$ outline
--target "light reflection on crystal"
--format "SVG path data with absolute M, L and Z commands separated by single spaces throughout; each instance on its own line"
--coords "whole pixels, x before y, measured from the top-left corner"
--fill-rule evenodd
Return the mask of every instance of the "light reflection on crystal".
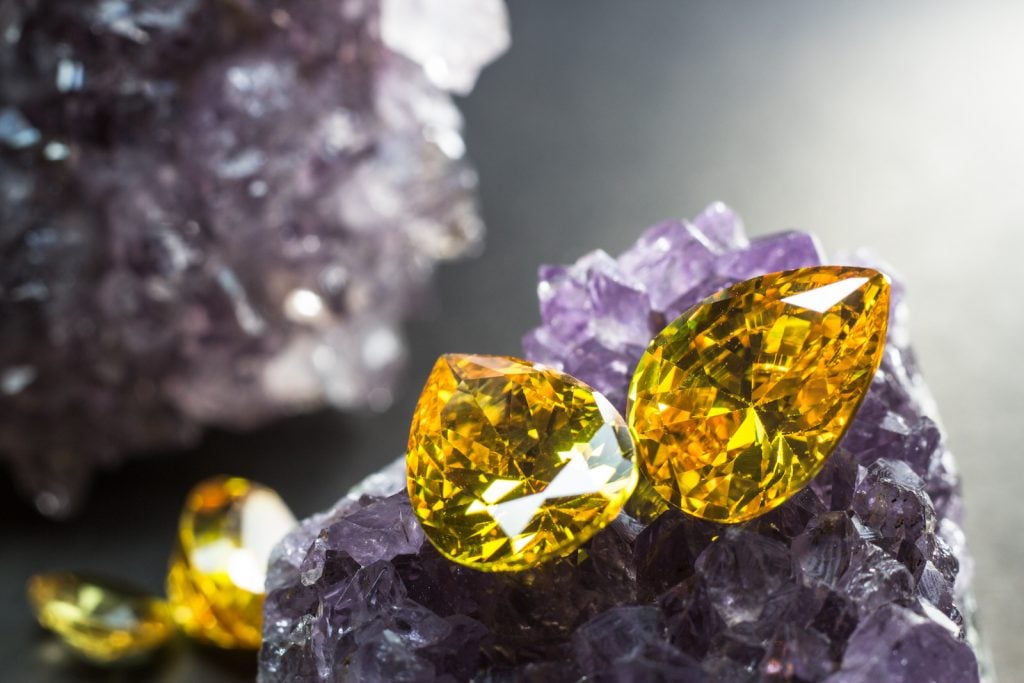
M 324 312 L 323 300 L 314 292 L 303 288 L 298 288 L 289 293 L 285 301 L 285 312 L 294 322 L 311 322 L 317 320 Z
M 12 396 L 22 391 L 30 385 L 36 378 L 38 374 L 36 369 L 31 366 L 14 366 L 6 369 L 0 372 L 0 392 L 7 395 Z
M 845 299 L 862 285 L 869 280 L 865 277 L 851 277 L 836 282 L 782 298 L 781 301 L 791 305 L 809 309 L 818 313 L 824 313 Z

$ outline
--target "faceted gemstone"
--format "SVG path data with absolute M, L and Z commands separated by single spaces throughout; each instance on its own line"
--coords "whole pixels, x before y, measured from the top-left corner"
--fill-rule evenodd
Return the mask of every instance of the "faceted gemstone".
M 241 478 L 217 477 L 201 483 L 189 494 L 180 520 L 178 545 L 172 557 L 167 582 L 167 590 L 175 621 L 190 636 L 223 648 L 256 649 L 260 644 L 266 571 L 272 548 L 297 524 L 294 517 L 275 491 Z
M 110 663 L 144 656 L 166 643 L 174 630 L 170 609 L 165 601 L 148 595 L 134 588 L 101 579 L 61 572 L 35 575 L 29 580 L 27 588 L 29 601 L 40 624 L 60 636 L 67 645 L 85 658 L 98 663 Z
M 628 415 L 637 443 L 640 462 L 655 489 L 672 504 L 695 516 L 730 524 L 747 520 L 780 505 L 812 480 L 849 425 L 882 359 L 888 318 L 889 283 L 881 273 L 868 269 L 831 266 L 806 268 L 761 276 L 738 284 L 696 305 L 665 328 L 651 343 L 641 359 L 630 386 Z
M 413 417 L 407 457 L 408 490 L 412 505 L 429 540 L 447 557 L 460 564 L 491 571 L 512 571 L 533 566 L 546 559 L 569 554 L 617 516 L 637 484 L 638 473 L 632 460 L 633 445 L 624 421 L 603 396 L 577 380 L 544 366 L 511 358 L 473 355 L 441 356 L 428 379 Z

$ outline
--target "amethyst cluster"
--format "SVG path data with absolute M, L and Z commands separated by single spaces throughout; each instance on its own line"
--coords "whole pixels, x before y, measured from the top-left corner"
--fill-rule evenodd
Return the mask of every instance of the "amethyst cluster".
M 901 289 L 895 288 L 892 325 L 884 361 L 847 436 L 811 486 L 774 511 L 748 523 L 726 527 L 669 511 L 647 524 L 623 514 L 574 556 L 519 574 L 485 574 L 447 562 L 424 538 L 406 498 L 401 460 L 367 481 L 330 511 L 308 520 L 277 548 L 269 576 L 260 681 L 827 681 L 831 683 L 968 683 L 981 679 L 969 593 L 971 563 L 965 549 L 957 475 L 907 340 Z M 690 222 L 672 221 L 653 227 L 620 258 L 594 251 L 571 266 L 542 268 L 540 290 L 543 325 L 525 337 L 527 356 L 560 367 L 601 389 L 622 407 L 630 372 L 647 343 L 666 321 L 719 288 L 761 273 L 824 263 L 823 253 L 811 235 L 791 232 L 748 241 L 737 216 L 718 203 Z M 843 263 L 868 265 L 862 255 L 850 255 Z
M 405 353 L 398 327 L 437 262 L 464 254 L 477 244 L 482 230 L 473 201 L 475 175 L 463 158 L 460 117 L 450 95 L 469 92 L 480 69 L 507 47 L 506 15 L 499 0 L 99 0 L 0 0 L 0 400 L 0 452 L 45 513 L 62 514 L 74 503 L 91 469 L 129 451 L 188 443 L 203 423 L 243 428 L 324 402 L 341 408 L 387 405 L 393 376 Z

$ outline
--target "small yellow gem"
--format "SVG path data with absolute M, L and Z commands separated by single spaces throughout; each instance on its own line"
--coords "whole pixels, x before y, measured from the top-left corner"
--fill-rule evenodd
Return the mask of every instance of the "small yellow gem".
M 261 642 L 262 611 L 265 589 L 266 569 L 271 551 L 276 543 L 295 526 L 295 518 L 277 494 L 272 490 L 244 479 L 219 477 L 202 482 L 189 494 L 180 520 L 178 545 L 172 557 L 167 582 L 167 590 L 175 621 L 189 636 L 224 648 L 257 649 Z
M 90 661 L 106 664 L 143 657 L 167 642 L 174 630 L 169 607 L 165 601 L 148 595 L 134 588 L 99 579 L 62 572 L 41 574 L 31 577 L 27 586 L 29 601 L 40 624 L 58 635 L 72 649 Z
M 639 363 L 630 387 L 628 414 L 642 468 L 655 489 L 672 504 L 693 515 L 715 521 L 733 523 L 750 519 L 778 506 L 811 481 L 848 428 L 882 359 L 888 318 L 889 283 L 875 270 L 828 266 L 774 273 L 740 283 L 696 305 L 664 329 L 652 342 Z
M 617 516 L 637 484 L 638 473 L 632 459 L 633 447 L 625 422 L 603 396 L 573 378 L 546 367 L 513 358 L 469 355 L 446 355 L 437 361 L 419 400 L 412 423 L 407 458 L 408 489 L 412 505 L 428 538 L 443 555 L 458 563 L 489 571 L 511 571 L 529 568 L 545 560 L 569 554 Z

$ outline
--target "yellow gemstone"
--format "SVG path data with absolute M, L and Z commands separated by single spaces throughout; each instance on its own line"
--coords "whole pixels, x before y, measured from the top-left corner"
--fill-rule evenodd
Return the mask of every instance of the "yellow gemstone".
M 220 477 L 202 482 L 189 494 L 180 520 L 178 545 L 172 557 L 167 582 L 167 590 L 175 621 L 189 636 L 223 648 L 257 649 L 261 642 L 262 610 L 265 592 L 266 569 L 272 548 L 296 523 L 294 516 L 274 491 L 245 479 Z
M 35 575 L 29 580 L 27 590 L 29 601 L 40 624 L 58 635 L 73 650 L 93 662 L 105 664 L 141 658 L 166 643 L 175 630 L 167 602 L 129 586 L 91 577 L 60 572 Z
M 740 283 L 693 307 L 659 333 L 640 360 L 629 390 L 628 418 L 636 440 L 640 465 L 658 493 L 681 510 L 705 519 L 733 523 L 750 519 L 778 506 L 811 481 L 846 431 L 882 359 L 888 318 L 889 283 L 875 270 L 829 266 L 774 273 Z
M 491 571 L 515 571 L 571 553 L 617 516 L 637 484 L 638 473 L 632 459 L 633 447 L 625 422 L 604 397 L 579 381 L 547 367 L 514 358 L 471 355 L 446 355 L 437 360 L 419 400 L 412 423 L 407 458 L 408 489 L 413 508 L 429 540 L 449 559 L 474 568 Z

